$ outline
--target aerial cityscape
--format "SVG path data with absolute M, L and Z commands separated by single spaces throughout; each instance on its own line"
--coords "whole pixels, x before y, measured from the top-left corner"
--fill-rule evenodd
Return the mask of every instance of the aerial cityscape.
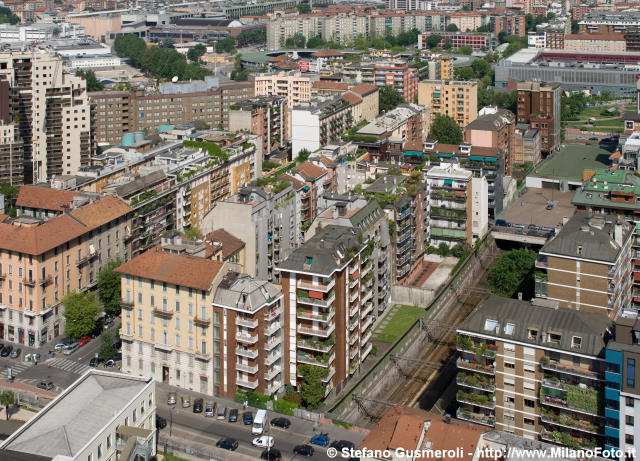
M 640 458 L 640 3 L 597 0 L 191 0 L 3 0 L 0 4 L 0 461 L 274 461 L 295 460 L 628 461 Z

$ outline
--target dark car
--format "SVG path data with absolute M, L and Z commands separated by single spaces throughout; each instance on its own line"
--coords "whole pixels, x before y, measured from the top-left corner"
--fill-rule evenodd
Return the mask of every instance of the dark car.
M 495 222 L 496 227 L 497 226 L 506 227 L 510 227 L 509 223 L 505 220 L 501 219 L 497 219 Z
M 203 399 L 199 398 L 201 399 L 195 399 L 193 402 L 193 413 L 202 413 L 203 409 Z
M 0 353 L 0 356 L 3 357 L 8 357 L 12 351 L 14 346 L 8 345 L 4 347 Z
M 597 137 L 591 137 L 590 136 L 589 141 L 597 141 L 600 139 Z
M 167 422 L 166 419 L 160 416 L 156 415 L 156 428 L 158 429 L 162 429 L 166 427 L 167 426 Z
M 339 440 L 331 443 L 330 447 L 332 447 L 341 452 L 343 448 L 351 449 L 355 449 L 355 444 L 352 442 L 344 440 Z
M 113 360 L 116 361 L 121 361 L 122 359 L 122 355 L 121 353 L 117 353 L 113 356 Z
M 311 446 L 307 444 L 302 444 L 304 445 L 299 445 L 295 446 L 293 450 L 294 454 L 298 454 L 299 455 L 308 457 L 313 456 L 314 452 L 314 448 Z
M 290 420 L 283 418 L 279 417 L 271 420 L 271 425 L 282 429 L 287 429 L 289 428 L 291 424 Z
M 51 380 L 46 380 L 38 383 L 37 387 L 44 390 L 49 390 L 53 389 L 54 386 Z
M 248 411 L 248 412 L 243 413 L 243 421 L 244 425 L 252 425 L 253 423 L 253 416 L 252 412 Z
M 268 450 L 266 449 L 262 452 L 261 457 L 262 460 L 273 461 L 280 461 L 282 460 L 282 456 L 281 452 L 277 449 L 272 448 Z
M 10 358 L 17 358 L 19 357 L 21 353 L 21 349 L 19 348 L 17 348 L 12 351 L 10 355 Z
M 91 367 L 97 367 L 102 363 L 105 361 L 101 358 L 95 357 L 90 360 L 89 365 Z
M 220 440 L 216 443 L 216 447 L 221 448 L 232 451 L 235 451 L 238 447 L 238 441 L 235 439 L 231 438 L 227 438 L 225 439 Z
M 113 346 L 116 350 L 120 350 L 122 347 L 122 342 L 120 339 L 113 344 Z
M 228 420 L 228 421 L 233 423 L 237 422 L 238 418 L 238 410 L 236 409 L 231 409 L 229 413 Z

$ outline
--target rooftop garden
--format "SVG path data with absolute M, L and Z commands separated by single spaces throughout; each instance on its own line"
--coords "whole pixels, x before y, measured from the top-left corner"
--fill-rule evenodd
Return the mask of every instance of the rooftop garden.
M 207 152 L 208 152 L 209 156 L 221 163 L 225 162 L 229 160 L 229 155 L 220 148 L 215 142 L 199 141 L 184 140 L 182 144 L 184 148 L 202 149 Z

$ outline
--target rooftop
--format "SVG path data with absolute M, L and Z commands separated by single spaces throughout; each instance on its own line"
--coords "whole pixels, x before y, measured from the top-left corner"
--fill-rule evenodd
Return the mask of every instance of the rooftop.
M 394 175 L 385 175 L 377 179 L 366 188 L 366 192 L 376 193 L 380 193 L 395 192 L 408 178 L 404 176 Z
M 540 177 L 550 179 L 557 181 L 565 179 L 569 181 L 583 183 L 583 170 L 600 170 L 609 166 L 609 160 L 610 152 L 595 145 L 571 144 L 566 144 L 565 147 L 548 158 L 529 175 L 536 177 Z
M 24 185 L 20 186 L 18 195 L 16 202 L 16 207 L 35 208 L 45 210 L 49 210 L 61 212 L 69 208 L 70 204 L 79 193 L 71 191 L 61 190 L 38 186 L 30 186 Z
M 213 303 L 220 306 L 239 309 L 243 310 L 254 311 L 265 305 L 273 302 L 281 296 L 281 292 L 272 284 L 268 282 L 255 280 L 250 276 L 229 270 L 222 278 L 215 292 Z
M 504 109 L 499 109 L 480 115 L 473 121 L 466 126 L 464 130 L 498 131 L 502 129 L 503 127 L 514 123 L 515 117 L 513 113 Z
M 222 256 L 224 260 L 246 246 L 244 242 L 223 229 L 217 229 L 206 235 L 205 240 L 214 244 L 220 244 L 221 246 Z
M 614 324 L 605 314 L 542 306 L 526 301 L 496 296 L 492 296 L 480 303 L 458 328 L 459 332 L 475 333 L 508 340 L 593 356 L 603 356 L 610 327 Z M 560 335 L 560 340 L 556 342 L 549 341 L 549 331 Z M 576 347 L 572 339 L 573 335 L 581 338 L 580 345 Z M 533 328 L 538 332 L 534 338 L 528 331 Z
M 423 113 L 426 109 L 422 106 L 419 106 L 415 104 L 401 104 L 396 108 L 380 116 L 357 131 L 357 134 L 368 135 L 379 135 L 393 131 L 407 122 L 413 116 Z
M 149 379 L 118 373 L 90 370 L 49 404 L 2 444 L 2 448 L 45 456 L 52 458 L 59 456 L 74 457 L 105 428 L 113 418 L 131 402 L 149 384 Z

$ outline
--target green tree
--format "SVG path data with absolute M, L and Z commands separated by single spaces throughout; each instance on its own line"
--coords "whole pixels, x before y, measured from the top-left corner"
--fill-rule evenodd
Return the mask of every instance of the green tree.
M 190 49 L 189 50 L 187 54 L 188 59 L 193 62 L 199 62 L 201 57 L 206 53 L 206 46 L 203 44 L 199 43 Z
M 487 24 L 481 26 L 476 29 L 476 32 L 481 33 L 487 33 L 489 32 L 489 28 Z
M 447 25 L 445 30 L 448 32 L 458 32 L 459 30 L 456 24 L 452 23 L 448 24 L 450 25 Z
M 65 334 L 71 338 L 76 339 L 88 334 L 95 328 L 96 319 L 101 310 L 97 297 L 95 292 L 71 292 L 61 300 L 64 306 L 65 328 Z
M 490 290 L 499 296 L 512 297 L 516 296 L 518 292 L 523 292 L 523 299 L 531 299 L 534 295 L 534 270 L 536 257 L 536 253 L 529 249 L 516 249 L 501 254 L 497 259 L 494 265 L 490 268 L 488 280 Z
M 441 114 L 437 114 L 432 123 L 429 133 L 429 138 L 434 139 L 443 144 L 453 144 L 458 145 L 463 141 L 462 131 L 454 119 L 447 115 Z
M 175 42 L 173 39 L 169 38 L 162 40 L 158 45 L 159 48 L 168 49 L 175 49 Z
M 319 36 L 315 36 L 310 38 L 307 42 L 307 47 L 311 49 L 315 49 L 322 48 L 327 43 Z
M 301 374 L 300 393 L 303 405 L 309 410 L 312 411 L 320 407 L 324 398 L 325 387 L 321 380 L 328 375 L 328 369 L 316 366 L 305 364 L 300 364 L 297 371 Z
M 398 105 L 406 102 L 402 95 L 391 86 L 385 86 L 380 89 L 379 94 L 379 109 L 380 113 L 387 112 L 397 107 Z
M 454 74 L 456 79 L 461 80 L 471 80 L 476 78 L 473 69 L 469 66 L 465 66 L 463 67 L 459 67 L 454 69 Z
M 103 331 L 100 336 L 101 340 L 101 345 L 99 353 L 99 357 L 104 360 L 109 360 L 113 358 L 116 354 L 117 350 L 114 345 L 116 341 L 116 339 L 114 335 L 108 331 Z
M 297 8 L 299 13 L 302 14 L 306 14 L 311 13 L 311 9 L 308 3 L 303 3 L 296 5 L 296 9 Z
M 0 405 L 1 405 L 5 407 L 5 411 L 6 419 L 9 420 L 9 407 L 15 403 L 15 397 L 13 392 L 11 391 L 6 391 L 1 394 L 0 395 Z
M 469 56 L 473 53 L 473 49 L 472 47 L 468 45 L 464 45 L 458 49 L 458 52 L 461 54 Z
M 188 227 L 184 229 L 183 234 L 188 238 L 194 240 L 200 238 L 202 235 L 199 229 L 190 227 Z
M 571 23 L 571 33 L 574 34 L 578 34 L 579 32 L 579 22 L 576 20 L 572 20 Z
M 218 53 L 232 53 L 235 49 L 236 42 L 233 36 L 229 35 L 222 40 L 216 43 L 215 50 Z
M 15 209 L 14 204 L 16 199 L 19 192 L 18 187 L 6 182 L 2 182 L 4 183 L 0 183 L 0 194 L 4 195 L 4 200 L 5 212 L 15 217 Z
M 427 37 L 426 43 L 429 48 L 432 49 L 439 46 L 439 45 L 442 40 L 442 36 L 437 34 L 432 34 Z
M 490 63 L 483 59 L 477 59 L 472 62 L 471 67 L 474 73 L 475 77 L 480 79 L 485 76 L 489 76 L 493 77 L 493 74 Z
M 19 23 L 20 22 L 20 18 L 9 9 L 10 8 L 4 7 L 0 7 L 0 23 L 6 23 L 14 25 Z
M 96 91 L 100 91 L 104 89 L 104 86 L 101 81 L 98 80 L 93 70 L 87 70 L 85 71 L 81 70 L 77 70 L 75 75 L 80 76 L 84 78 L 86 82 L 87 91 L 91 92 Z
M 118 267 L 123 264 L 123 260 L 120 257 L 107 262 L 98 275 L 97 287 L 100 298 L 105 307 L 106 312 L 116 315 L 120 313 L 119 299 L 121 295 L 121 274 L 115 270 Z

